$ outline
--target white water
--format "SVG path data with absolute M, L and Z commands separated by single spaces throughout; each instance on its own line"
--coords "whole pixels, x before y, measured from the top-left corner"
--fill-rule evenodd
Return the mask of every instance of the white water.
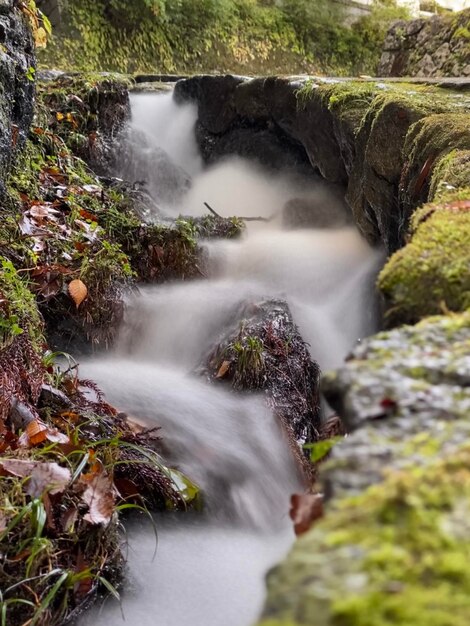
M 153 530 L 135 525 L 129 529 L 129 572 L 122 606 L 127 624 L 149 626 L 249 626 L 255 623 L 263 602 L 265 573 L 286 551 L 294 538 L 288 516 L 290 494 L 301 488 L 287 444 L 262 399 L 255 396 L 242 397 L 208 385 L 190 374 L 246 299 L 281 296 L 287 300 L 304 338 L 310 343 L 312 355 L 324 369 L 338 365 L 357 340 L 373 329 L 372 301 L 369 293 L 372 276 L 381 255 L 370 249 L 353 228 L 345 227 L 335 200 L 331 196 L 331 209 L 338 217 L 337 228 L 282 231 L 278 217 L 269 222 L 254 223 L 242 240 L 207 242 L 211 276 L 206 280 L 148 288 L 129 305 L 128 318 L 115 354 L 110 358 L 85 364 L 84 375 L 96 380 L 119 409 L 159 426 L 174 463 L 201 485 L 207 497 L 208 520 L 185 516 L 158 519 L 159 541 L 155 560 Z M 191 189 L 165 206 L 169 214 L 202 214 L 204 200 L 223 214 L 279 216 L 285 203 L 293 197 L 312 197 L 319 193 L 327 206 L 329 195 L 319 182 L 272 175 L 241 159 L 232 159 L 207 170 L 202 169 L 192 134 L 196 111 L 190 107 L 176 107 L 167 96 L 137 96 L 133 102 L 134 126 L 146 132 L 149 148 L 164 148 L 174 164 L 194 176 Z M 83 625 L 109 626 L 122 623 L 121 609 L 109 601 L 100 611 L 95 610 L 84 618 Z M 148 166 L 148 188 L 158 196 L 158 179 Z

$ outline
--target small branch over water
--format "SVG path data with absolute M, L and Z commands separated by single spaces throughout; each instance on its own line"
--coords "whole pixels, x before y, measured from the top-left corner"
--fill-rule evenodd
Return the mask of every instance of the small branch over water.
M 248 217 L 236 216 L 238 220 L 249 221 L 256 221 L 271 222 L 274 217 L 274 215 L 272 215 L 268 218 L 260 216 L 256 217 Z M 207 202 L 204 202 L 204 204 L 209 211 L 215 216 L 221 219 L 223 219 L 221 215 L 216 212 Z

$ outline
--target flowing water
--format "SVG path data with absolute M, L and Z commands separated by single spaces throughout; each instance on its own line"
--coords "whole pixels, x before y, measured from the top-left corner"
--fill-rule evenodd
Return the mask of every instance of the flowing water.
M 206 201 L 222 215 L 263 216 L 273 218 L 268 222 L 251 222 L 245 237 L 236 241 L 208 241 L 209 278 L 188 283 L 176 283 L 146 289 L 129 303 L 128 318 L 113 356 L 83 364 L 84 375 L 98 381 L 114 405 L 136 417 L 159 426 L 171 456 L 170 460 L 205 490 L 207 513 L 157 517 L 159 539 L 155 555 L 155 536 L 150 525 L 140 522 L 128 528 L 128 572 L 122 607 L 109 601 L 83 618 L 82 625 L 107 626 L 124 623 L 147 626 L 250 626 L 256 622 L 264 600 L 264 578 L 268 569 L 282 558 L 294 539 L 288 514 L 290 494 L 301 489 L 287 443 L 261 398 L 251 395 L 245 398 L 206 384 L 191 374 L 206 352 L 212 347 L 240 302 L 268 296 L 286 298 L 303 337 L 310 344 L 312 355 L 323 369 L 337 366 L 358 339 L 373 330 L 374 321 L 371 283 L 380 258 L 348 224 L 336 199 L 320 181 L 286 174 L 274 175 L 242 159 L 230 159 L 206 170 L 197 152 L 193 130 L 197 113 L 192 106 L 176 106 L 169 95 L 133 97 L 133 122 L 124 165 L 128 178 L 137 172 L 163 213 L 170 215 L 201 215 Z M 322 211 L 329 212 L 330 228 L 283 230 L 281 215 L 287 201 L 298 197 L 319 202 Z M 166 174 L 162 177 L 160 167 L 163 162 Z

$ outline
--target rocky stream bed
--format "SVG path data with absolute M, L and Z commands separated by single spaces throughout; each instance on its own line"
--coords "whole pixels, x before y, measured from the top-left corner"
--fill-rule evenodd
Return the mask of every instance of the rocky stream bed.
M 205 385 L 233 392 L 233 411 L 256 391 L 263 397 L 256 411 L 273 411 L 298 465 L 297 476 L 317 506 L 321 491 L 325 503 L 304 513 L 304 532 L 285 561 L 270 573 L 262 626 L 466 626 L 470 618 L 469 443 L 470 385 L 470 83 L 272 77 L 251 79 L 229 75 L 192 77 L 174 82 L 173 101 L 197 107 L 196 138 L 203 164 L 211 165 L 236 154 L 267 172 L 321 181 L 333 208 L 325 213 L 322 199 L 291 198 L 281 219 L 288 231 L 307 226 L 319 231 L 355 225 L 365 240 L 388 255 L 377 281 L 383 331 L 360 341 L 341 366 L 320 376 L 315 343 L 308 345 L 290 305 L 275 294 L 234 300 L 219 333 L 204 345 L 204 354 L 188 363 L 195 395 Z M 131 112 L 129 94 L 147 88 L 130 76 L 61 74 L 35 81 L 28 69 L 35 66 L 33 40 L 23 11 L 13 2 L 1 2 L 0 149 L 0 604 L 7 624 L 61 624 L 73 619 L 104 590 L 116 595 L 123 569 L 119 527 L 127 511 L 199 508 L 204 498 L 190 473 L 183 473 L 157 431 L 143 427 L 138 394 L 132 420 L 109 404 L 93 380 L 83 380 L 72 358 L 64 370 L 63 357 L 103 353 L 115 345 L 131 296 L 145 285 L 197 285 L 207 280 L 210 244 L 242 237 L 248 225 L 242 205 L 237 215 L 165 216 L 144 184 L 122 178 L 122 139 L 128 129 Z M 332 447 L 326 462 L 312 465 L 302 445 Z M 116 371 L 116 398 L 126 385 L 126 365 Z M 337 415 L 325 423 L 320 397 L 324 398 Z M 192 182 L 171 170 L 184 189 Z M 146 378 L 136 365 L 136 386 Z

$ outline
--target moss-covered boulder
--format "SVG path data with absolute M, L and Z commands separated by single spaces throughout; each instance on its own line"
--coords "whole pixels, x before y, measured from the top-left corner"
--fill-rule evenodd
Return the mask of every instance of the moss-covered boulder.
M 466 626 L 470 612 L 468 560 L 470 556 L 470 530 L 468 524 L 468 512 L 470 504 L 469 444 L 462 444 L 452 456 L 432 462 L 426 469 L 418 468 L 391 473 L 380 486 L 372 487 L 360 496 L 339 501 L 328 510 L 325 519 L 298 541 L 285 563 L 269 575 L 269 591 L 263 626 L 439 626 Z
M 331 457 L 322 470 L 321 477 L 328 502 L 324 519 L 296 543 L 287 560 L 269 575 L 264 626 L 393 626 L 466 624 L 470 611 L 467 553 L 470 548 L 470 531 L 466 519 L 470 503 L 469 424 L 467 419 L 470 411 L 470 313 L 432 318 L 415 326 L 382 333 L 363 342 L 340 371 L 324 377 L 323 390 L 327 399 L 340 414 L 350 432 L 347 438 L 334 446 Z
M 425 206 L 415 214 L 410 242 L 391 257 L 379 276 L 378 285 L 384 296 L 386 307 L 386 321 L 388 325 L 396 325 L 400 323 L 413 323 L 427 316 L 449 311 L 457 312 L 466 310 L 470 305 L 470 200 L 455 200 L 447 203 Z
M 465 151 L 469 146 L 469 119 L 470 101 L 467 92 L 421 84 L 312 78 L 303 82 L 286 78 L 246 79 L 230 76 L 196 76 L 176 83 L 175 91 L 176 99 L 195 102 L 198 107 L 197 137 L 204 157 L 210 162 L 230 154 L 239 154 L 259 161 L 277 170 L 294 167 L 312 175 L 319 174 L 344 194 L 359 229 L 371 243 L 382 242 L 388 251 L 393 252 L 404 244 L 410 217 L 417 207 L 431 198 L 431 183 L 435 171 L 452 150 Z

